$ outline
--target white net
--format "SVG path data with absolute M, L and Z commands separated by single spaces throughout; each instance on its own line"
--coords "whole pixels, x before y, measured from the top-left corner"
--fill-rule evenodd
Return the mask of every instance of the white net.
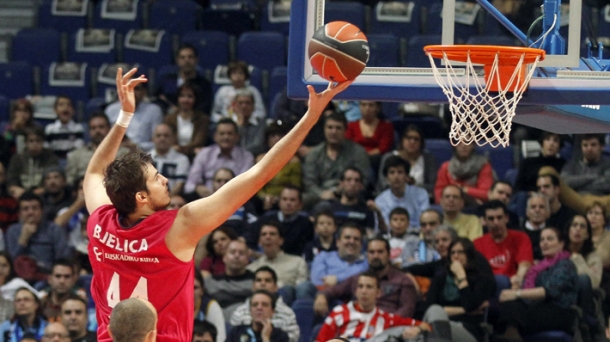
M 468 50 L 465 70 L 462 66 L 454 69 L 451 61 L 443 51 L 444 68 L 436 66 L 434 58 L 431 53 L 427 53 L 437 82 L 442 88 L 449 101 L 452 122 L 450 132 L 450 141 L 454 146 L 461 142 L 468 144 L 475 143 L 480 146 L 488 144 L 493 147 L 508 146 L 512 120 L 518 103 L 527 87 L 540 57 L 536 58 L 529 69 L 525 73 L 521 72 L 522 67 L 527 67 L 528 63 L 524 63 L 525 53 L 523 53 L 515 66 L 513 74 L 508 80 L 504 79 L 500 81 L 502 74 L 499 70 L 500 51 L 496 53 L 494 59 L 487 76 L 488 82 L 482 77 L 478 75 L 476 67 L 471 61 L 470 54 Z M 497 92 L 488 89 L 488 83 L 497 82 L 498 86 Z

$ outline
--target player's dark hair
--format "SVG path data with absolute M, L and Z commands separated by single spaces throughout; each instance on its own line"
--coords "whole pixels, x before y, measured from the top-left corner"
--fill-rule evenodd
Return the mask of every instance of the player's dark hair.
M 239 60 L 238 61 L 230 62 L 228 65 L 227 75 L 230 79 L 230 77 L 235 71 L 239 71 L 240 70 L 244 73 L 246 81 L 250 78 L 250 74 L 248 69 L 248 65 L 245 61 Z
M 257 274 L 262 272 L 266 272 L 270 273 L 275 284 L 277 284 L 278 280 L 277 274 L 271 267 L 267 266 L 260 266 L 254 273 L 254 277 L 255 279 Z
M 136 202 L 135 197 L 138 192 L 145 191 L 148 193 L 146 182 L 147 178 L 146 169 L 148 165 L 154 163 L 150 155 L 138 149 L 134 152 L 128 153 L 111 162 L 107 167 L 104 173 L 104 184 L 107 194 L 120 216 L 126 216 L 132 213 L 136 210 Z
M 409 175 L 410 169 L 410 165 L 407 161 L 402 158 L 398 156 L 392 155 L 386 159 L 382 170 L 384 177 L 387 177 L 390 168 L 403 167 L 405 171 L 405 174 Z
M 194 321 L 193 332 L 193 337 L 196 336 L 202 336 L 206 334 L 207 333 L 209 333 L 212 338 L 213 342 L 216 342 L 217 334 L 217 329 L 213 324 L 209 322 L 204 320 L 205 321 Z
M 221 225 L 212 232 L 206 242 L 205 246 L 207 253 L 207 255 L 213 258 L 222 258 L 222 256 L 216 254 L 214 250 L 214 245 L 213 238 L 217 231 L 225 234 L 230 240 L 235 240 L 239 237 L 237 235 L 231 227 L 223 225 Z
M 407 209 L 403 207 L 396 207 L 390 212 L 389 217 L 391 221 L 392 216 L 395 215 L 403 215 L 407 216 L 407 219 L 410 219 L 410 215 Z
M 274 311 L 276 307 L 276 300 L 275 296 L 268 291 L 266 290 L 260 289 L 255 291 L 254 291 L 250 297 L 250 308 L 252 305 L 252 301 L 253 297 L 258 294 L 262 294 L 267 296 L 270 298 L 271 302 L 271 306 Z

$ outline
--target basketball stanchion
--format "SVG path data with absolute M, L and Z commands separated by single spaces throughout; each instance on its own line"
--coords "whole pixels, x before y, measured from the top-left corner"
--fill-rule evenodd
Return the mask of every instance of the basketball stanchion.
M 508 146 L 512 121 L 517 105 L 528 85 L 538 62 L 544 59 L 546 51 L 534 48 L 483 45 L 430 45 L 423 48 L 429 58 L 435 79 L 449 100 L 450 111 L 452 115 L 452 122 L 450 130 L 450 141 L 454 146 L 461 142 L 468 144 L 475 143 L 480 146 L 488 144 L 493 147 Z M 484 67 L 485 78 L 479 77 L 476 68 L 479 64 Z M 443 60 L 444 68 L 435 66 L 435 58 Z M 463 62 L 465 68 L 454 66 L 452 62 Z

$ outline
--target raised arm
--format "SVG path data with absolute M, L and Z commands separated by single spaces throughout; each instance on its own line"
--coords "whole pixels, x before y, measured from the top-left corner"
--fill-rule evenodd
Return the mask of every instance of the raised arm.
M 273 178 L 294 155 L 311 128 L 316 122 L 329 102 L 334 96 L 348 87 L 352 83 L 348 81 L 336 85 L 330 84 L 326 90 L 320 93 L 316 94 L 312 86 L 308 86 L 309 94 L 309 110 L 290 132 L 277 143 L 260 161 L 247 171 L 234 178 L 210 196 L 190 203 L 181 208 L 174 223 L 166 238 L 166 242 L 170 250 L 181 260 L 190 260 L 198 240 L 203 236 L 220 225 L 232 214 L 263 187 L 269 180 Z
M 145 77 L 141 76 L 135 79 L 131 79 L 137 70 L 134 68 L 122 76 L 122 69 L 118 67 L 116 79 L 117 92 L 121 105 L 121 113 L 109 133 L 99 145 L 93 155 L 91 160 L 88 165 L 83 182 L 83 187 L 87 209 L 91 213 L 101 206 L 107 204 L 111 203 L 106 193 L 103 183 L 105 169 L 115 158 L 126 131 L 128 123 L 124 123 L 123 118 L 130 118 L 130 114 L 132 117 L 135 110 L 134 88 L 137 84 L 148 81 Z

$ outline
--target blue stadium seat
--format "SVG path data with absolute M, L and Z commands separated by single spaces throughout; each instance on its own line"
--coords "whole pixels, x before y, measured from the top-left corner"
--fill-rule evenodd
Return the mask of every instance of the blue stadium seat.
M 10 122 L 10 118 L 9 111 L 10 111 L 9 106 L 9 100 L 6 96 L 2 95 L 0 95 L 0 123 Z
M 504 147 L 500 147 L 494 148 L 489 145 L 483 146 L 477 146 L 477 152 L 488 157 L 493 169 L 496 173 L 497 179 L 502 179 L 509 169 L 513 169 L 514 165 L 514 152 L 512 146 Z
M 509 183 L 514 187 L 518 175 L 518 171 L 520 171 L 516 168 L 512 168 L 512 169 L 507 170 L 502 179 L 507 182 Z M 497 175 L 500 176 L 501 178 L 501 175 Z
M 409 40 L 407 49 L 406 66 L 411 67 L 430 67 L 430 62 L 428 56 L 424 53 L 423 48 L 424 46 L 429 45 L 441 44 L 441 35 L 416 35 Z M 437 60 L 437 66 L 440 66 L 440 62 L 441 61 Z
M 170 64 L 173 60 L 171 42 L 171 37 L 166 31 L 154 31 L 162 35 L 158 45 L 153 48 L 132 46 L 129 42 L 130 36 L 135 35 L 139 32 L 145 32 L 147 31 L 130 30 L 125 37 L 123 48 L 123 62 L 128 63 L 138 63 L 145 61 L 148 67 L 157 69 L 163 66 Z
M 181 42 L 191 44 L 198 50 L 199 58 L 199 65 L 204 69 L 211 70 L 213 71 L 217 65 L 224 65 L 229 63 L 230 43 L 229 36 L 226 32 L 218 31 L 190 31 L 181 36 Z
M 298 326 L 300 330 L 300 335 L 299 342 L 310 342 L 312 339 L 312 335 L 311 337 L 314 321 L 313 300 L 307 299 L 300 299 L 293 302 L 292 308 L 295 313 Z
M 270 105 L 277 94 L 281 92 L 286 87 L 287 83 L 287 67 L 276 67 L 271 71 L 269 79 L 268 104 Z
M 374 67 L 396 67 L 400 66 L 399 58 L 400 52 L 398 38 L 390 34 L 367 34 L 370 52 L 369 58 L 367 66 Z
M 354 25 L 355 25 L 364 32 L 366 32 L 365 21 L 366 23 L 365 14 L 365 9 L 362 3 L 353 1 L 341 2 L 334 2 L 328 1 L 325 5 L 324 21 L 327 23 L 334 21 L 345 21 Z
M 87 50 L 86 47 L 79 46 L 79 42 L 85 34 L 86 30 L 84 29 L 80 29 L 75 33 L 70 35 L 70 38 L 68 52 L 68 61 L 75 62 L 86 62 L 91 67 L 98 67 L 105 63 L 112 63 L 116 62 L 117 58 L 116 54 L 118 41 L 116 39 L 115 31 L 111 31 L 112 39 L 113 44 L 112 44 L 106 49 L 93 49 Z
M 53 80 L 50 76 L 50 71 L 52 67 L 56 66 L 56 63 L 42 67 L 41 70 L 41 76 L 40 89 L 41 95 L 65 95 L 71 98 L 74 103 L 81 101 L 84 103 L 89 100 L 91 87 L 90 74 L 90 70 L 84 62 L 83 64 L 70 62 L 68 63 L 57 63 L 57 66 L 61 67 L 62 65 L 67 67 L 74 68 L 73 70 L 78 70 L 76 74 L 83 73 L 84 78 L 80 81 L 67 81 L 74 84 L 62 84 L 56 82 L 62 82 L 59 80 Z
M 422 7 L 419 1 L 403 1 L 393 2 L 395 3 L 402 3 L 407 11 L 396 18 L 392 18 L 383 12 L 382 11 L 387 4 L 392 4 L 392 2 L 378 2 L 371 14 L 370 28 L 368 32 L 374 34 L 391 34 L 400 38 L 408 38 L 422 33 L 422 24 L 421 20 L 422 14 Z
M 382 102 L 382 112 L 384 116 L 387 120 L 395 119 L 398 115 L 398 108 L 400 104 L 399 102 Z M 398 136 L 403 133 L 402 132 L 398 132 Z M 396 140 L 395 143 L 399 143 Z
M 237 37 L 244 32 L 254 30 L 254 13 L 246 10 L 224 10 L 206 9 L 202 14 L 202 29 L 207 30 L 222 31 Z
M 189 31 L 195 30 L 199 25 L 199 20 L 201 15 L 202 9 L 197 3 L 191 0 L 159 0 L 152 3 L 149 13 L 149 23 L 148 27 L 154 29 L 162 29 L 167 31 L 172 34 L 177 34 L 181 35 Z
M 62 32 L 73 33 L 82 28 L 87 27 L 87 17 L 88 9 L 85 9 L 84 15 L 59 15 L 53 14 L 53 9 L 52 7 L 54 0 L 45 0 L 38 6 L 38 28 L 51 28 L 60 29 Z
M 9 99 L 15 99 L 24 97 L 33 94 L 33 76 L 32 67 L 26 62 L 10 62 L 8 63 L 0 63 L 0 93 L 7 97 Z
M 249 64 L 261 69 L 270 71 L 275 67 L 286 65 L 286 40 L 285 36 L 277 32 L 268 32 L 252 31 L 250 32 L 244 32 L 239 38 L 237 44 L 237 59 L 242 60 Z
M 285 3 L 283 2 L 269 1 L 267 4 L 262 6 L 261 10 L 260 23 L 260 27 L 261 31 L 272 31 L 281 33 L 287 36 L 289 31 L 289 17 L 272 17 L 273 11 L 272 12 L 273 6 L 279 6 Z
M 125 20 L 113 18 L 102 18 L 102 7 L 105 1 L 98 1 L 94 11 L 93 20 L 93 28 L 100 28 L 115 29 L 119 33 L 125 34 L 128 31 L 134 29 L 139 29 L 143 27 L 142 22 L 143 14 L 145 10 L 145 0 L 135 0 L 137 7 L 134 20 Z
M 453 147 L 450 142 L 446 139 L 425 139 L 426 150 L 434 155 L 437 161 L 438 165 L 440 165 L 444 162 L 449 160 L 451 158 L 453 151 Z
M 25 28 L 21 30 L 13 37 L 11 51 L 12 49 L 12 56 L 11 61 L 25 61 L 34 66 L 41 66 L 55 62 L 59 62 L 61 58 L 60 41 L 60 33 L 54 29 Z M 37 51 L 44 51 L 44 53 L 33 53 L 32 50 L 35 46 Z

